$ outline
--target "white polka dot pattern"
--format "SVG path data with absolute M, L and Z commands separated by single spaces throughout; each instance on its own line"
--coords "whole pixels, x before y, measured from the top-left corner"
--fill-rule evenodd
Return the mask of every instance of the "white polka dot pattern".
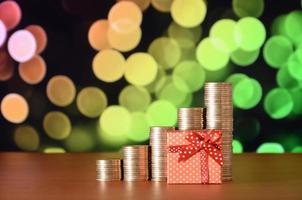
M 168 132 L 168 138 L 167 140 L 169 148 L 168 158 L 168 173 L 167 175 L 169 184 L 173 184 L 180 183 L 184 184 L 187 183 L 221 183 L 221 168 L 222 164 L 221 143 L 221 131 L 215 130 L 202 130 L 198 131 L 178 131 Z

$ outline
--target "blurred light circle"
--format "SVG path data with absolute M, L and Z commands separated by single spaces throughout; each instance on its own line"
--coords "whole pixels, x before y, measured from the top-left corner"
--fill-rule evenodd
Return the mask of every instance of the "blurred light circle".
M 18 30 L 11 35 L 8 41 L 8 51 L 10 55 L 15 61 L 20 62 L 25 62 L 29 60 L 35 55 L 37 47 L 36 39 L 34 38 L 33 34 L 26 30 Z
M 22 63 L 20 63 L 18 69 L 20 77 L 27 83 L 30 84 L 37 84 L 41 82 L 44 78 L 46 74 L 46 64 L 44 60 L 41 56 L 37 55 L 33 57 L 33 58 L 26 62 Z
M 264 46 L 263 53 L 264 58 L 267 64 L 272 67 L 275 68 L 280 68 L 284 66 L 292 53 L 293 53 L 293 46 L 290 40 L 289 40 L 284 36 L 280 35 L 276 35 L 268 39 Z
M 173 68 L 179 61 L 181 57 L 181 49 L 177 42 L 174 39 L 166 37 L 160 37 L 153 40 L 148 49 L 148 53 L 150 53 L 161 66 L 165 69 Z
M 201 41 L 198 46 L 196 50 L 196 56 L 199 63 L 207 70 L 212 71 L 216 71 L 221 69 L 227 66 L 228 63 L 230 58 L 229 51 L 228 47 L 226 45 L 221 39 L 211 37 L 213 38 L 206 38 Z
M 115 30 L 117 32 L 125 32 L 123 33 L 132 32 L 139 27 L 142 21 L 142 12 L 138 6 L 134 3 L 130 1 L 122 1 L 118 2 L 112 7 L 111 8 L 108 15 L 108 19 L 111 29 Z
M 52 147 L 47 147 L 43 149 L 43 153 L 48 153 L 46 154 L 54 153 L 55 154 L 60 153 L 64 153 L 67 151 L 65 149 L 61 147 L 57 147 L 51 146 Z
M 146 10 L 150 5 L 151 1 L 150 3 L 150 0 L 116 0 L 119 1 L 129 1 L 133 2 L 138 6 L 139 6 L 142 11 Z
M 14 65 L 13 61 L 6 51 L 5 50 L 1 50 L 0 53 L 0 81 L 6 81 L 12 78 L 12 77 L 14 73 Z
M 287 65 L 289 74 L 295 79 L 300 82 L 302 81 L 302 66 L 301 68 L 302 63 L 300 62 L 299 61 L 295 55 L 294 53 L 289 59 Z
M 88 39 L 90 46 L 96 50 L 99 50 L 111 48 L 111 47 L 108 41 L 108 37 L 107 32 L 108 34 L 109 24 L 108 22 L 109 21 L 101 19 L 103 20 L 98 20 L 93 23 L 90 27 L 88 33 Z
M 186 92 L 184 92 L 178 89 L 175 84 L 174 81 L 173 82 L 172 79 L 166 84 L 165 84 L 158 94 L 158 99 L 162 100 L 166 100 L 173 104 L 175 107 L 179 107 L 187 100 L 187 96 L 190 95 Z
M 232 145 L 233 149 L 233 153 L 238 154 L 239 153 L 243 153 L 243 146 L 239 140 L 233 140 Z
M 168 30 L 168 36 L 176 41 L 178 41 L 177 42 L 181 48 L 187 48 L 185 49 L 192 48 L 195 46 L 195 45 L 199 40 L 201 36 L 201 27 L 187 28 L 182 27 L 177 24 L 174 22 L 173 22 L 169 25 Z
M 70 105 L 73 101 L 75 97 L 76 93 L 76 89 L 74 84 L 72 80 L 68 77 L 63 75 L 57 75 L 55 76 L 54 76 L 48 81 L 46 91 L 48 99 L 55 105 L 57 106 L 64 107 Z
M 296 116 L 300 116 L 302 113 L 302 100 L 301 102 L 302 96 L 302 88 L 297 88 L 293 89 L 289 91 L 293 100 L 294 106 L 292 112 L 292 114 Z
M 81 114 L 82 114 L 87 117 L 94 118 L 100 116 L 100 114 L 104 111 L 108 104 L 108 101 L 105 93 L 100 89 L 96 87 L 84 87 L 78 94 L 76 101 L 77 107 Z
M 287 15 L 287 16 L 284 23 L 285 29 L 285 31 L 288 37 L 297 45 L 298 45 L 301 43 L 302 35 L 302 28 L 301 24 L 302 18 L 302 11 L 300 10 L 295 10 L 291 12 Z
M 22 12 L 18 4 L 14 1 L 10 1 L 5 1 L 1 3 L 0 4 L 0 21 L 1 19 L 4 23 L 8 31 L 14 28 L 18 25 L 20 21 L 22 16 Z
M 183 61 L 177 65 L 173 71 L 173 81 L 176 87 L 180 90 L 184 92 L 189 93 L 195 92 L 202 88 L 204 84 L 206 78 L 206 74 L 204 70 L 200 64 L 195 61 Z M 181 82 L 181 83 L 178 82 L 182 81 Z
M 281 88 L 292 89 L 297 88 L 301 86 L 302 84 L 302 83 L 293 77 L 289 71 L 288 66 L 289 65 L 286 65 L 279 69 L 276 76 L 276 79 L 278 86 L 283 87 Z
M 26 125 L 21 125 L 23 126 L 18 126 L 14 132 L 14 141 L 19 149 L 26 151 L 34 151 L 38 149 L 40 142 L 40 140 L 38 132 L 32 126 Z
M 176 124 L 177 118 L 177 109 L 173 104 L 168 101 L 164 100 L 157 100 L 150 104 L 150 105 L 146 113 L 147 115 L 150 126 L 173 126 Z
M 11 94 L 7 94 L 2 100 L 1 105 L 1 112 L 4 118 L 10 122 L 13 123 L 18 124 L 24 122 L 28 116 L 29 112 L 29 107 L 27 102 L 24 97 L 16 93 L 9 93 Z
M 37 45 L 36 53 L 39 54 L 43 52 L 46 47 L 48 39 L 47 40 L 47 35 L 44 29 L 39 25 L 31 25 L 24 28 L 27 30 L 35 37 Z
M 156 62 L 152 56 L 146 53 L 139 52 L 131 55 L 127 58 L 125 66 L 125 77 L 128 82 L 134 85 L 139 86 L 145 86 L 151 83 L 156 77 L 158 69 L 157 63 Z
M 280 88 L 275 88 L 271 90 L 270 90 L 266 96 L 264 100 L 264 108 L 266 112 L 271 118 L 276 119 L 281 119 L 286 117 L 292 112 L 294 105 L 293 100 L 290 94 L 286 89 Z
M 238 47 L 240 43 L 240 36 L 236 27 L 236 23 L 234 20 L 230 19 L 222 19 L 217 21 L 213 24 L 213 25 L 210 30 L 210 37 L 213 37 L 218 38 L 224 41 L 226 45 L 230 50 L 232 52 L 239 48 Z
M 142 32 L 140 27 L 136 27 L 138 28 L 133 29 L 130 31 L 125 33 L 123 32 L 119 32 L 113 29 L 114 28 L 109 28 L 107 33 L 108 41 L 111 47 L 118 50 L 122 52 L 126 52 L 132 50 L 136 47 L 137 47 L 140 41 L 142 36 Z
M 175 0 L 151 0 L 151 3 L 153 7 L 157 10 L 161 12 L 170 12 L 171 7 L 172 3 Z
M 250 78 L 248 76 L 242 73 L 233 73 L 235 74 L 231 74 L 226 80 L 226 82 L 231 83 L 232 83 L 233 88 L 242 80 Z
M 298 146 L 294 147 L 291 151 L 293 153 L 302 153 L 302 146 Z
M 268 143 L 264 143 L 259 146 L 256 151 L 258 153 L 283 153 L 285 152 L 283 146 L 280 144 L 279 143 L 267 142 Z
M 286 16 L 288 15 L 284 14 L 282 15 L 280 15 L 275 18 L 272 23 L 270 28 L 272 36 L 273 35 L 281 35 L 286 36 L 285 25 Z
M 159 64 L 158 67 L 158 71 L 155 79 L 149 84 L 145 86 L 144 87 L 151 93 L 155 93 L 155 89 L 157 84 L 158 84 L 158 81 L 164 77 L 165 75 L 166 77 L 166 72 Z
M 131 121 L 130 130 L 127 136 L 128 138 L 129 139 L 136 142 L 143 142 L 149 139 L 149 125 L 147 117 L 145 113 L 141 112 L 133 112 L 135 113 L 131 113 Z
M 235 106 L 242 109 L 250 109 L 256 106 L 260 101 L 262 97 L 262 88 L 260 84 L 257 80 L 251 78 L 247 78 L 240 81 L 234 86 L 233 93 L 233 101 Z
M 131 115 L 129 111 L 125 108 L 121 106 L 119 106 L 114 105 L 106 108 L 102 114 L 100 118 L 100 124 L 101 128 L 104 133 L 105 134 L 112 137 L 112 139 L 119 137 L 120 137 L 121 140 L 124 140 L 129 132 L 131 123 Z
M 232 2 L 232 6 L 235 13 L 238 17 L 246 17 L 248 16 L 257 17 L 257 18 L 261 16 L 264 10 L 264 0 L 254 0 L 250 1 L 242 0 L 233 0 Z
M 7 35 L 7 31 L 5 25 L 0 18 L 0 47 L 2 47 L 2 46 L 6 40 Z
M 232 65 L 229 63 L 226 67 L 216 71 L 211 71 L 205 70 L 206 76 L 206 81 L 204 82 L 219 82 L 224 81 L 227 77 L 227 76 L 231 74 L 233 69 L 233 65 Z
M 68 137 L 71 131 L 72 126 L 70 120 L 68 116 L 62 112 L 56 111 L 50 111 L 52 112 L 48 112 L 44 117 L 43 122 L 43 127 L 48 136 L 53 139 L 60 140 L 64 139 Z
M 206 15 L 207 9 L 205 2 L 202 0 L 175 0 L 172 2 L 171 9 L 171 15 L 174 21 L 181 26 L 188 28 L 190 28 L 195 27 L 199 25 L 203 22 Z
M 192 93 L 188 93 L 186 99 L 181 103 L 179 107 L 183 107 L 186 108 L 191 107 L 193 99 L 193 94 Z
M 250 51 L 246 51 L 239 49 L 235 50 L 237 51 L 232 52 L 231 57 L 231 61 L 235 64 L 243 67 L 248 66 L 252 64 L 258 59 L 260 52 L 260 50 Z
M 91 151 L 94 147 L 95 145 L 95 141 L 93 137 L 92 136 L 91 132 L 89 132 L 85 129 L 81 127 L 74 127 L 76 128 L 72 128 L 72 130 L 69 136 L 64 141 L 66 149 L 70 152 L 86 152 Z
M 240 39 L 240 43 L 239 48 L 246 51 L 254 51 L 260 49 L 264 42 L 266 37 L 266 31 L 264 26 L 262 22 L 256 18 L 250 17 L 245 17 L 241 19 L 240 19 L 237 24 L 238 32 Z
M 131 112 L 141 111 L 145 111 L 148 107 L 151 102 L 151 97 L 147 90 L 145 88 L 131 85 L 129 85 L 122 89 L 122 90 L 119 95 L 119 104 L 124 107 L 128 109 Z
M 96 77 L 101 80 L 105 82 L 113 82 L 117 81 L 123 77 L 125 70 L 125 59 L 123 55 L 119 52 L 115 50 L 111 49 L 106 49 L 101 51 L 94 57 L 92 65 L 93 67 L 93 71 Z

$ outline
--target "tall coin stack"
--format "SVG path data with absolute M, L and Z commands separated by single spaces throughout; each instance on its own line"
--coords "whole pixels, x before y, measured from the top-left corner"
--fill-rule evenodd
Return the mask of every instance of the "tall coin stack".
M 203 118 L 204 112 L 204 108 L 179 108 L 178 111 L 178 129 L 181 130 L 199 130 L 203 129 L 204 122 Z
M 123 149 L 123 163 L 124 181 L 145 181 L 149 179 L 149 168 L 148 149 L 149 149 L 147 145 L 133 145 L 131 146 L 125 146 Z
M 96 163 L 97 178 L 95 178 L 99 181 L 112 181 L 121 180 L 122 176 L 121 167 L 121 160 L 116 159 L 113 159 L 109 160 L 97 160 Z
M 176 129 L 173 127 L 151 127 L 150 130 L 150 136 L 151 156 L 151 180 L 154 181 L 166 181 L 167 179 L 167 132 L 169 131 L 173 131 Z
M 217 129 L 222 131 L 222 145 L 223 161 L 224 163 L 222 169 L 222 181 L 228 181 L 232 180 L 232 151 L 233 129 L 233 115 L 232 92 L 232 85 L 228 83 L 216 83 L 213 82 L 205 84 L 205 95 L 206 117 L 206 129 Z

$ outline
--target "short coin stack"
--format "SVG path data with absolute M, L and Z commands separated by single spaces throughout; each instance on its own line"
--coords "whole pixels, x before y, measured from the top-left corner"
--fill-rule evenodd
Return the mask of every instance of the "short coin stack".
M 228 83 L 210 83 L 205 83 L 205 94 L 206 116 L 206 129 L 216 129 L 221 130 L 223 135 L 222 138 L 223 167 L 222 168 L 222 181 L 228 181 L 232 180 L 232 156 L 233 124 L 233 115 L 232 92 L 232 85 Z
M 154 181 L 166 181 L 167 179 L 167 132 L 169 131 L 173 131 L 176 129 L 173 127 L 151 127 L 150 130 L 150 136 L 151 156 L 151 180 Z
M 179 108 L 178 111 L 178 129 L 181 130 L 199 130 L 203 129 L 204 125 L 204 122 L 203 117 L 205 109 L 203 108 Z
M 99 181 L 114 181 L 121 180 L 122 176 L 121 167 L 121 160 L 115 159 L 112 159 L 108 160 L 97 160 L 96 163 L 97 178 L 95 178 Z
M 123 163 L 124 181 L 145 181 L 149 179 L 149 166 L 148 151 L 149 149 L 147 145 L 133 145 L 131 146 L 127 146 L 123 147 Z

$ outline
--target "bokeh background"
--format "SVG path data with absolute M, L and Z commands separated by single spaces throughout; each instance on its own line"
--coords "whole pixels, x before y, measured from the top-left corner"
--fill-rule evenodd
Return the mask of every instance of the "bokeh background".
M 286 1 L 266 0 L 132 0 L 126 1 L 104 0 L 23 0 L 18 1 L 0 1 L 0 95 L 1 105 L 0 128 L 0 151 L 35 151 L 48 153 L 61 152 L 117 151 L 124 144 L 148 144 L 149 125 L 176 125 L 176 112 L 178 107 L 192 107 L 203 106 L 203 86 L 206 81 L 225 81 L 233 83 L 234 121 L 234 140 L 233 145 L 235 153 L 255 151 L 259 153 L 270 152 L 280 153 L 287 152 L 302 152 L 302 127 L 301 123 L 302 105 L 302 21 L 301 1 L 297 0 Z

